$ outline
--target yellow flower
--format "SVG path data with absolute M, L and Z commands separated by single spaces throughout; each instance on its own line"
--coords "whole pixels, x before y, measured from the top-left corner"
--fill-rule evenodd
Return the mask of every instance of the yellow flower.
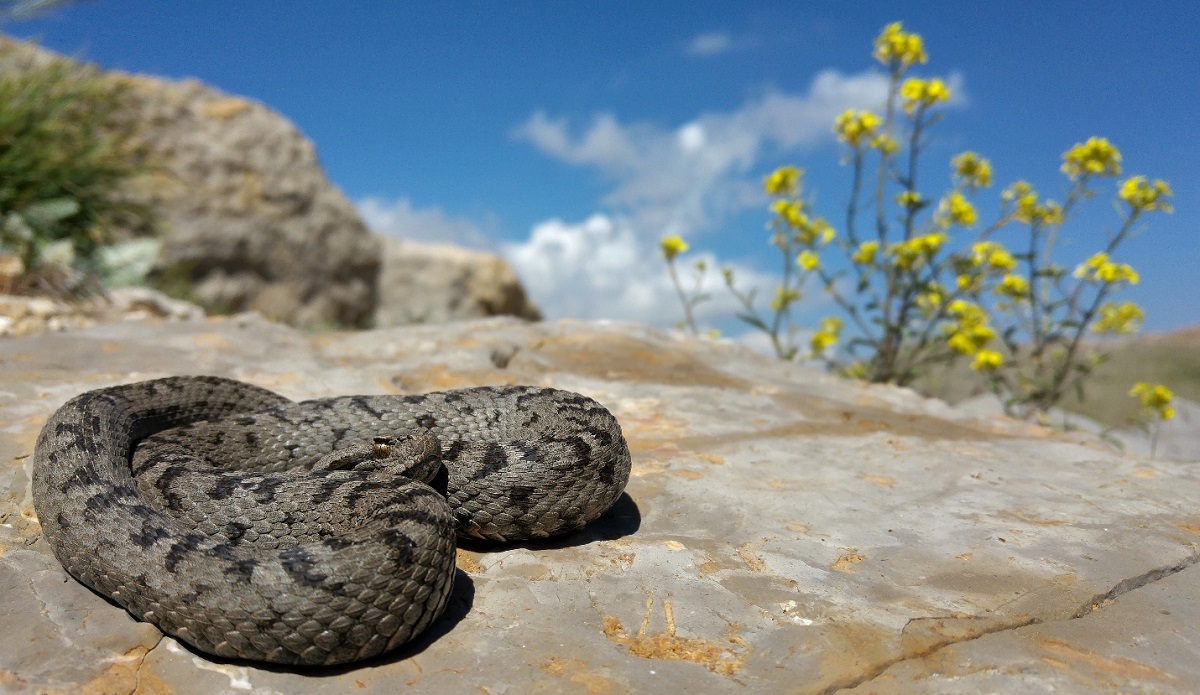
M 874 263 L 879 246 L 879 242 L 875 241 L 863 241 L 858 247 L 851 257 L 852 261 L 857 264 L 866 265 Z
M 987 314 L 981 306 L 962 299 L 956 299 L 950 303 L 947 307 L 948 312 L 958 318 L 961 325 L 970 327 L 984 325 L 987 321 Z
M 974 359 L 971 365 L 971 369 L 979 371 L 993 371 L 997 369 L 1002 365 L 1003 359 L 1000 353 L 992 350 L 983 349 L 975 353 Z
M 837 235 L 827 221 L 819 217 L 812 219 L 804 217 L 797 226 L 798 231 L 794 238 L 797 243 L 807 246 L 814 246 L 819 240 L 821 245 L 829 244 Z
M 1136 285 L 1139 281 L 1139 277 L 1136 271 L 1127 264 L 1120 264 L 1110 261 L 1108 255 L 1103 252 L 1098 252 L 1090 257 L 1076 268 L 1073 274 L 1076 278 L 1081 278 L 1091 281 L 1099 281 L 1108 284 L 1125 281 Z
M 849 109 L 837 117 L 834 130 L 840 139 L 853 147 L 857 147 L 864 141 L 869 141 L 875 135 L 878 128 L 881 124 L 881 118 L 870 111 Z
M 1132 302 L 1125 301 L 1121 303 L 1107 302 L 1099 308 L 1100 317 L 1092 327 L 1093 331 L 1097 333 L 1128 334 L 1136 333 L 1145 316 L 1142 309 Z
M 927 58 L 923 45 L 922 37 L 915 33 L 903 32 L 901 22 L 896 22 L 886 26 L 881 33 L 875 40 L 873 54 L 876 59 L 893 70 L 897 70 L 915 63 L 925 63 Z
M 960 274 L 956 276 L 956 288 L 962 292 L 979 292 L 982 288 L 982 276 L 977 274 Z
M 1122 281 L 1126 281 L 1133 285 L 1139 283 L 1139 274 L 1127 264 L 1123 264 L 1109 263 L 1102 266 L 1096 270 L 1096 276 L 1102 281 L 1106 283 L 1113 283 Z
M 986 266 L 991 269 L 1009 271 L 1016 266 L 1016 262 L 1010 252 L 997 242 L 984 241 L 975 243 L 972 247 L 971 261 L 977 266 Z
M 1023 300 L 1029 296 L 1029 284 L 1027 279 L 1022 276 L 1013 274 L 1006 274 L 993 290 L 999 295 L 1006 296 L 1018 301 Z
M 910 241 L 916 244 L 922 251 L 928 255 L 933 255 L 948 239 L 946 234 L 939 232 L 935 232 L 915 237 Z
M 899 150 L 899 146 L 893 137 L 884 133 L 875 136 L 870 142 L 870 147 L 877 150 L 884 155 L 890 155 L 894 154 Z
M 947 101 L 950 95 L 949 91 L 944 82 L 937 78 L 926 80 L 915 78 L 908 78 L 901 84 L 900 93 L 903 100 L 903 107 L 906 113 L 911 115 L 914 110 L 927 108 L 939 102 Z
M 917 306 L 927 315 L 931 315 L 940 307 L 943 300 L 943 289 L 937 282 L 930 282 L 925 291 L 918 295 L 916 299 Z
M 775 294 L 771 302 L 771 310 L 777 313 L 785 310 L 790 303 L 799 299 L 800 295 L 798 290 L 780 285 L 776 287 Z
M 975 209 L 960 191 L 954 191 L 942 201 L 939 207 L 939 212 L 943 215 L 947 215 L 952 222 L 959 225 L 968 227 L 974 225 L 978 216 Z
M 1062 224 L 1063 220 L 1063 213 L 1061 207 L 1053 201 L 1048 201 L 1044 204 L 1035 206 L 1032 210 L 1030 214 L 1032 221 L 1047 226 L 1054 226 Z
M 807 216 L 803 213 L 801 204 L 797 201 L 793 200 L 781 200 L 774 201 L 771 207 L 778 217 L 788 226 L 799 229 L 805 226 L 808 222 Z
M 797 195 L 799 191 L 799 179 L 802 174 L 801 170 L 794 166 L 781 166 L 764 179 L 764 188 L 768 194 L 777 196 L 786 195 Z
M 1007 188 L 1002 194 L 1002 201 L 1013 203 L 1016 217 L 1019 221 L 1027 223 L 1031 220 L 1031 212 L 1037 203 L 1037 194 L 1031 185 L 1027 181 L 1019 180 Z
M 987 323 L 987 313 L 979 306 L 961 299 L 956 299 L 947 306 L 947 311 L 958 319 L 956 323 L 945 327 L 948 346 L 955 351 L 964 354 L 978 354 L 995 336 L 995 332 Z
M 992 174 L 990 162 L 971 150 L 954 157 L 951 161 L 955 177 L 964 184 L 972 189 L 982 188 L 990 186 L 992 181 Z
M 1153 411 L 1163 420 L 1171 419 L 1175 415 L 1175 411 L 1171 404 L 1175 395 L 1165 385 L 1139 382 L 1129 392 L 1130 396 L 1139 399 L 1143 409 Z
M 922 200 L 920 195 L 918 192 L 911 190 L 907 190 L 896 195 L 895 199 L 898 205 L 905 207 L 913 207 L 919 204 Z
M 842 325 L 842 321 L 835 317 L 825 317 L 820 323 L 819 329 L 814 333 L 810 341 L 811 348 L 814 356 L 821 355 L 829 347 L 838 341 L 839 336 Z
M 809 271 L 819 267 L 819 258 L 817 254 L 810 250 L 806 249 L 799 253 L 796 260 L 798 265 L 804 270 Z
M 1122 185 L 1119 192 L 1119 197 L 1130 205 L 1134 211 L 1142 211 L 1161 210 L 1168 213 L 1173 211 L 1171 205 L 1164 199 L 1172 196 L 1173 192 L 1167 183 L 1160 179 L 1156 179 L 1151 185 L 1145 176 L 1133 176 L 1126 180 Z
M 820 240 L 823 245 L 830 243 L 836 237 L 836 233 L 830 225 L 821 218 L 818 218 L 815 223 L 820 235 Z
M 964 324 L 952 331 L 948 337 L 947 344 L 957 352 L 964 354 L 975 354 L 995 337 L 995 331 L 985 324 L 969 325 Z
M 1078 143 L 1063 154 L 1064 163 L 1060 169 L 1073 181 L 1089 176 L 1103 176 L 1116 175 L 1121 172 L 1120 164 L 1121 156 L 1118 150 L 1106 138 L 1092 137 L 1083 143 Z
M 1103 252 L 1097 252 L 1091 256 L 1078 266 L 1073 273 L 1075 278 L 1094 277 L 1096 269 L 1109 262 L 1107 253 Z
M 1017 221 L 1028 224 L 1033 223 L 1051 226 L 1061 224 L 1063 220 L 1061 207 L 1053 201 L 1048 201 L 1043 204 L 1039 203 L 1036 192 L 1027 181 L 1018 181 L 1002 193 L 1002 200 L 1014 204 L 1013 215 Z
M 934 255 L 948 239 L 947 235 L 941 232 L 932 232 L 927 234 L 914 237 L 908 240 L 890 245 L 887 252 L 893 256 L 896 267 L 905 270 L 913 268 Z
M 663 256 L 667 261 L 671 261 L 678 255 L 685 252 L 689 249 L 689 245 L 678 235 L 672 235 L 662 239 L 660 243 L 661 251 Z

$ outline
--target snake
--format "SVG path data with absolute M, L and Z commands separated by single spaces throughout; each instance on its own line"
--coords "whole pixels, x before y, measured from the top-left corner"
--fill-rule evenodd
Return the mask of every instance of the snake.
M 299 665 L 346 664 L 374 657 L 407 644 L 444 612 L 454 583 L 457 538 L 504 542 L 544 538 L 577 530 L 606 512 L 622 494 L 630 474 L 630 451 L 615 416 L 597 401 L 574 392 L 530 386 L 487 386 L 410 395 L 355 395 L 296 402 L 250 383 L 214 376 L 175 376 L 97 389 L 73 397 L 52 414 L 38 435 L 33 456 L 32 495 L 43 536 L 67 574 L 142 620 L 204 653 L 224 658 Z

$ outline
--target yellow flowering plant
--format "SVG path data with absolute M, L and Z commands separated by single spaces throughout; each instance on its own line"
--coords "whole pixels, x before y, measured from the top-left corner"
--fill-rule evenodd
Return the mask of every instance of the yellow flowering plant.
M 1173 392 L 1164 385 L 1144 382 L 1137 382 L 1129 392 L 1129 396 L 1138 399 L 1141 407 L 1142 416 L 1152 421 L 1151 448 L 1151 458 L 1155 455 L 1159 433 L 1163 422 L 1174 417 L 1176 411 L 1172 405 L 1174 398 Z
M 782 271 L 780 281 L 769 304 L 770 313 L 765 315 L 756 308 L 756 290 L 739 290 L 731 269 L 723 269 L 722 274 L 726 286 L 743 306 L 737 317 L 767 335 L 777 356 L 788 361 L 800 355 L 800 344 L 791 317 L 792 306 L 802 298 L 802 288 L 811 276 L 821 272 L 821 250 L 836 239 L 836 232 L 828 222 L 814 213 L 809 202 L 801 197 L 803 170 L 785 165 L 763 178 L 764 191 L 773 198 L 770 206 L 773 216 L 766 227 L 771 231 L 770 242 L 779 251 Z M 845 130 L 859 147 L 877 125 L 878 117 L 859 112 L 838 119 L 837 127 Z M 836 333 L 826 325 L 810 342 L 812 349 L 808 356 L 820 357 L 824 350 L 836 341 Z
M 1008 266 L 994 287 L 995 294 L 1003 298 L 994 307 L 1008 319 L 1009 327 L 1002 333 L 1005 350 L 1015 358 L 1007 368 L 992 373 L 992 390 L 1003 396 L 1010 413 L 1042 416 L 1072 391 L 1082 395 L 1084 383 L 1093 368 L 1105 358 L 1084 340 L 1089 335 L 1122 335 L 1136 332 L 1145 316 L 1135 303 L 1111 301 L 1112 294 L 1141 280 L 1132 266 L 1112 259 L 1115 252 L 1135 228 L 1143 215 L 1155 211 L 1170 212 L 1170 188 L 1165 182 L 1134 175 L 1117 184 L 1117 199 L 1125 203 L 1117 232 L 1110 234 L 1103 249 L 1090 255 L 1070 272 L 1074 282 L 1067 281 L 1067 270 L 1051 260 L 1059 231 L 1078 204 L 1094 196 L 1097 180 L 1120 176 L 1122 157 L 1119 149 L 1105 138 L 1091 137 L 1063 152 L 1061 169 L 1070 184 L 1063 204 L 1042 198 L 1027 181 L 1016 181 L 1001 196 L 1000 222 L 1027 226 L 1030 238 L 1029 251 L 1019 257 L 1025 273 L 1016 273 Z
M 919 164 L 928 129 L 941 119 L 940 107 L 951 100 L 951 89 L 942 79 L 909 76 L 911 67 L 928 62 L 923 39 L 898 22 L 886 26 L 874 42 L 874 57 L 887 68 L 890 87 L 880 110 L 849 109 L 836 117 L 833 128 L 851 171 L 850 193 L 841 230 L 836 232 L 803 197 L 801 169 L 783 166 L 765 177 L 762 184 L 771 201 L 770 241 L 781 253 L 782 275 L 766 316 L 755 309 L 755 292 L 738 290 L 732 270 L 722 271 L 726 286 L 742 303 L 741 319 L 769 336 L 779 358 L 792 359 L 801 355 L 791 318 L 807 280 L 818 280 L 842 314 L 825 318 L 809 336 L 807 357 L 823 359 L 844 374 L 880 382 L 910 384 L 936 364 L 965 358 L 987 381 L 1013 415 L 1042 416 L 1071 391 L 1078 391 L 1100 355 L 1085 344 L 1086 336 L 1135 333 L 1144 317 L 1136 303 L 1112 301 L 1112 294 L 1140 281 L 1136 269 L 1115 259 L 1116 251 L 1146 213 L 1171 211 L 1168 183 L 1137 175 L 1115 182 L 1120 224 L 1101 248 L 1070 271 L 1053 261 L 1057 237 L 1078 204 L 1095 196 L 1100 181 L 1116 179 L 1122 172 L 1122 153 L 1106 138 L 1092 137 L 1065 150 L 1060 167 L 1068 186 L 1062 203 L 1041 196 L 1028 181 L 1018 180 L 1001 191 L 996 218 L 983 225 L 975 196 L 994 185 L 992 163 L 976 151 L 965 151 L 950 159 L 949 191 L 927 198 L 918 187 Z M 1005 227 L 1030 240 L 1019 253 L 1009 250 L 997 237 Z
M 680 235 L 670 235 L 660 240 L 660 252 L 666 262 L 669 276 L 679 298 L 684 312 L 684 320 L 681 324 L 680 328 L 686 328 L 693 334 L 700 334 L 694 315 L 696 306 L 710 297 L 701 291 L 704 275 L 707 269 L 707 265 L 703 259 L 694 262 L 693 287 L 689 292 L 685 290 L 680 279 L 676 266 L 677 257 L 688 251 L 690 247 Z

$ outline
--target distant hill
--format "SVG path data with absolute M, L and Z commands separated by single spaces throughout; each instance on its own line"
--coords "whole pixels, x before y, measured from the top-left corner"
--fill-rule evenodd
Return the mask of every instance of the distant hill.
M 1085 386 L 1084 399 L 1069 398 L 1063 405 L 1067 410 L 1079 413 L 1108 426 L 1123 426 L 1138 416 L 1138 403 L 1127 395 L 1133 384 L 1140 381 L 1164 383 L 1180 398 L 1200 402 L 1200 325 L 1160 333 L 1151 333 L 1092 344 L 1107 356 L 1107 360 L 1096 368 Z M 963 365 L 936 371 L 913 386 L 920 392 L 955 403 L 987 391 L 984 379 Z

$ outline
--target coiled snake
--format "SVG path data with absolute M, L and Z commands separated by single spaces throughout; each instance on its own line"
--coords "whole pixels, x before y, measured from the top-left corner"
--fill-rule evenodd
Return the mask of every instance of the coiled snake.
M 173 377 L 90 391 L 71 399 L 50 417 L 36 443 L 32 483 L 34 502 L 44 535 L 64 568 L 79 581 L 168 633 L 210 654 L 280 663 L 337 664 L 368 658 L 399 646 L 422 632 L 444 610 L 453 581 L 456 536 L 500 540 L 539 538 L 580 528 L 606 511 L 622 493 L 630 472 L 630 454 L 616 419 L 595 401 L 571 392 L 523 386 L 473 388 L 411 396 L 349 396 L 296 403 L 262 388 L 218 377 Z

